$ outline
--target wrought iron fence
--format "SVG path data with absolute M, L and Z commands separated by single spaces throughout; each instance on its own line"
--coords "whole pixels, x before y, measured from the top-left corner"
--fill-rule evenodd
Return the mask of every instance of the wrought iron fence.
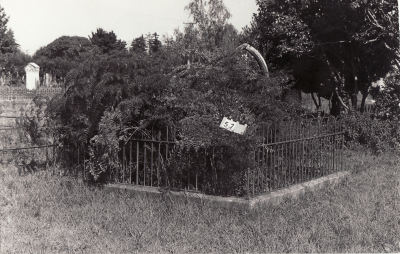
M 268 126 L 260 131 L 264 138 L 263 143 L 256 153 L 257 167 L 250 171 L 249 169 L 247 183 L 249 192 L 253 195 L 265 193 L 299 183 L 304 182 L 342 170 L 343 157 L 344 135 L 343 127 L 341 121 L 332 117 L 322 118 L 309 119 L 298 122 L 281 123 Z
M 177 131 L 171 128 L 163 128 L 134 133 L 128 142 L 121 142 L 119 151 L 116 159 L 118 166 L 110 169 L 107 173 L 107 182 L 112 182 L 193 191 L 214 195 L 253 196 L 262 194 L 320 177 L 342 170 L 344 138 L 344 129 L 340 120 L 331 117 L 327 118 L 312 118 L 294 122 L 283 122 L 275 124 L 270 124 L 257 130 L 257 135 L 259 142 L 254 151 L 249 151 L 249 161 L 240 161 L 240 157 L 236 158 L 235 147 L 223 146 L 217 146 L 210 148 L 198 148 L 182 149 L 177 142 Z M 7 154 L 20 159 L 17 164 L 26 166 L 31 158 L 42 166 L 52 163 L 61 163 L 60 167 L 65 171 L 88 179 L 94 157 L 89 156 L 88 147 L 84 145 L 64 145 L 55 147 L 50 145 L 26 147 L 11 147 L 9 143 L 0 147 L 0 153 Z M 7 129 L 0 132 L 4 134 L 11 130 Z
M 109 180 L 121 183 L 127 183 L 145 186 L 168 187 L 174 189 L 184 189 L 188 191 L 200 191 L 208 194 L 221 195 L 252 196 L 261 194 L 313 179 L 342 170 L 342 164 L 344 137 L 343 127 L 340 120 L 331 117 L 323 118 L 308 119 L 296 122 L 284 122 L 277 124 L 271 124 L 259 130 L 257 134 L 263 140 L 254 153 L 254 163 L 245 168 L 233 168 L 239 164 L 230 163 L 232 154 L 228 150 L 233 148 L 220 146 L 207 149 L 181 149 L 177 147 L 175 131 L 170 129 L 163 132 L 159 131 L 156 136 L 152 132 L 146 136 L 136 135 L 127 143 L 121 146 L 121 151 L 119 156 L 121 160 L 121 167 L 113 172 Z

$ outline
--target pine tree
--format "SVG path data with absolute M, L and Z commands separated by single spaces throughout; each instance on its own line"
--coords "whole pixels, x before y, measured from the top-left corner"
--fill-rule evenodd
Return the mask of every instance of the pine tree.
M 146 46 L 147 48 L 146 41 L 143 35 L 137 38 L 136 38 L 132 41 L 130 50 L 134 52 L 141 53 L 146 52 Z
M 150 50 L 152 53 L 156 53 L 156 52 L 160 51 L 162 45 L 160 40 L 158 39 L 159 35 L 156 33 L 154 33 L 153 36 L 152 42 Z
M 117 37 L 113 31 L 109 32 L 107 32 L 101 28 L 98 28 L 95 34 L 92 31 L 92 37 L 89 36 L 89 39 L 92 44 L 98 46 L 102 51 L 105 54 L 109 53 L 114 50 L 125 50 L 126 42 L 117 39 Z
M 147 49 L 149 54 L 151 54 L 151 50 L 153 46 L 153 39 L 151 34 L 149 33 L 148 33 L 145 38 L 145 39 L 147 43 Z

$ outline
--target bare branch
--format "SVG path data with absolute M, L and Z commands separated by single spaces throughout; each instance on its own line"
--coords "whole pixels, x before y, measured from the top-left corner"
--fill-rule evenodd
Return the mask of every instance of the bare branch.
M 371 10 L 367 9 L 369 10 L 367 11 L 369 15 L 367 15 L 367 16 L 371 23 L 380 28 L 384 30 L 386 29 L 380 25 L 377 20 L 374 14 L 372 14 Z M 370 18 L 370 17 L 373 19 L 372 21 Z

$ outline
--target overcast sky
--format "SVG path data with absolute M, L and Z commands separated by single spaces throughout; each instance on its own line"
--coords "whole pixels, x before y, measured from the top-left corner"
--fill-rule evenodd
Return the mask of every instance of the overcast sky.
M 86 38 L 99 27 L 107 31 L 113 31 L 119 39 L 129 42 L 143 34 L 156 32 L 161 35 L 168 34 L 172 35 L 173 29 L 184 26 L 183 22 L 189 22 L 189 15 L 184 9 L 190 0 L 0 0 L 0 6 L 4 8 L 6 15 L 10 17 L 7 27 L 14 31 L 15 38 L 23 51 L 33 55 L 37 49 L 50 43 L 62 36 L 82 36 Z M 240 31 L 245 25 L 249 25 L 253 14 L 258 10 L 255 0 L 224 0 L 225 4 L 233 16 L 229 21 Z

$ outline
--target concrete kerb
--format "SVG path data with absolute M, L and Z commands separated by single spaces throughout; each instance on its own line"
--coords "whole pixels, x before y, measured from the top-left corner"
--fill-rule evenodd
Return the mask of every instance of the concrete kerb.
M 249 199 L 248 198 L 228 197 L 214 196 L 191 192 L 179 191 L 163 191 L 156 187 L 148 187 L 125 184 L 108 184 L 104 186 L 106 191 L 118 191 L 138 193 L 151 197 L 159 197 L 162 195 L 167 195 L 174 199 L 187 200 L 191 202 L 204 203 L 220 208 L 244 210 L 253 210 L 255 207 L 269 205 L 276 206 L 283 202 L 286 198 L 297 199 L 303 195 L 308 191 L 318 191 L 325 187 L 337 185 L 351 173 L 347 171 L 339 172 L 303 183 L 298 184 L 266 194 L 257 196 Z

